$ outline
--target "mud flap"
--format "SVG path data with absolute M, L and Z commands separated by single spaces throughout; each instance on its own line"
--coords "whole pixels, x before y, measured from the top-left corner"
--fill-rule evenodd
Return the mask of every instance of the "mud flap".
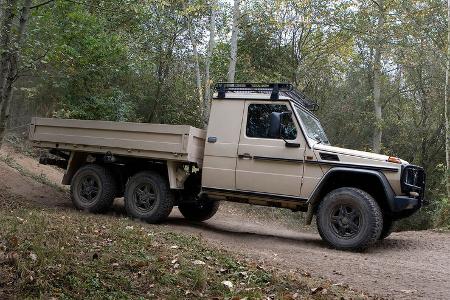
M 308 204 L 308 208 L 305 221 L 305 225 L 311 225 L 314 213 L 314 208 L 313 210 L 314 206 L 310 203 Z

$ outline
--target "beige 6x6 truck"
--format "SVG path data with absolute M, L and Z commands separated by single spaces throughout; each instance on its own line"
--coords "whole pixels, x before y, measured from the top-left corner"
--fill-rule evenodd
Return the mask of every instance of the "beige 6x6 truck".
M 71 186 L 71 197 L 76 208 L 96 213 L 108 210 L 116 197 L 124 197 L 126 210 L 130 217 L 153 223 L 163 222 L 167 217 L 176 205 L 185 218 L 195 221 L 206 221 L 217 212 L 220 200 L 283 208 L 307 213 L 306 222 L 310 224 L 315 214 L 320 236 L 331 246 L 339 249 L 360 250 L 388 236 L 395 220 L 410 216 L 422 206 L 425 183 L 424 170 L 398 158 L 335 147 L 331 146 L 319 121 L 312 112 L 317 106 L 289 84 L 239 84 L 221 83 L 216 85 L 216 92 L 212 101 L 207 131 L 184 125 L 172 125 L 34 118 L 28 135 L 35 146 L 50 149 L 48 154 L 41 158 L 41 163 L 57 165 L 66 169 L 62 183 Z

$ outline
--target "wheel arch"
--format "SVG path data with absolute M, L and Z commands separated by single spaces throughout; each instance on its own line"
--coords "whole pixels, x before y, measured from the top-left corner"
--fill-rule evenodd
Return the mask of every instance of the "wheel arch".
M 63 177 L 62 182 L 63 185 L 70 185 L 73 177 L 78 170 L 86 163 L 86 159 L 89 154 L 89 153 L 77 151 L 72 151 L 69 158 L 67 166 L 66 171 Z
M 311 224 L 312 219 L 317 210 L 319 204 L 327 193 L 335 189 L 342 187 L 349 187 L 358 188 L 370 194 L 380 206 L 383 213 L 391 213 L 394 209 L 394 200 L 395 194 L 385 175 L 381 171 L 354 168 L 340 167 L 336 167 L 329 170 L 324 176 L 311 195 L 308 201 L 308 209 L 306 221 L 306 224 Z

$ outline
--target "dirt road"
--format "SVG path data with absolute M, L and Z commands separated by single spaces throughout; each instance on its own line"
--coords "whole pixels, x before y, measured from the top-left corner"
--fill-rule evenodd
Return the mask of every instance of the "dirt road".
M 204 223 L 193 224 L 185 221 L 175 209 L 169 220 L 161 226 L 168 230 L 198 234 L 213 245 L 220 246 L 235 252 L 246 255 L 257 260 L 261 260 L 287 270 L 303 270 L 315 276 L 327 278 L 337 283 L 349 284 L 353 288 L 389 298 L 402 299 L 450 299 L 450 233 L 440 233 L 431 231 L 395 233 L 390 237 L 364 253 L 354 253 L 331 250 L 322 242 L 317 234 L 288 229 L 280 225 L 268 224 L 262 220 L 258 222 L 248 220 L 241 215 L 230 215 L 225 208 L 212 219 Z M 72 207 L 65 193 L 34 180 L 29 175 L 25 176 L 1 161 L 0 166 L 0 186 L 8 188 L 12 193 L 19 193 L 36 203 L 47 206 Z M 41 166 L 27 157 L 19 155 L 13 157 L 28 172 L 36 175 L 45 174 L 51 179 L 58 178 L 58 171 L 50 167 Z
M 427 231 L 395 233 L 385 241 L 381 242 L 365 253 L 354 253 L 338 251 L 330 249 L 321 241 L 318 234 L 299 232 L 270 225 L 257 225 L 229 216 L 219 215 L 203 224 L 192 224 L 188 223 L 174 213 L 166 226 L 177 231 L 196 233 L 216 245 L 220 245 L 225 248 L 247 254 L 257 259 L 261 259 L 275 264 L 287 269 L 294 269 L 299 268 L 309 272 L 314 276 L 321 276 L 338 283 L 347 283 L 353 288 L 362 290 L 388 298 L 403 299 L 450 299 L 450 234 Z

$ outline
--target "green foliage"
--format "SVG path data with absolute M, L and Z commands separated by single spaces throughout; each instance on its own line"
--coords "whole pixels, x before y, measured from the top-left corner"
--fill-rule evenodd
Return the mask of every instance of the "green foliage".
M 135 119 L 134 115 L 135 111 L 133 105 L 135 104 L 126 97 L 121 90 L 112 90 L 110 95 L 92 96 L 64 98 L 68 102 L 62 104 L 62 108 L 54 112 L 54 117 L 61 118 L 83 119 L 98 120 L 125 121 Z
M 55 71 L 51 72 L 44 82 L 46 88 L 42 90 L 41 101 L 47 101 L 49 91 L 55 97 L 56 115 L 64 117 L 94 119 L 127 120 L 132 116 L 133 107 L 126 91 L 122 86 L 130 72 L 127 62 L 127 47 L 120 35 L 109 31 L 107 21 L 79 6 L 64 3 L 60 3 L 51 9 L 51 14 L 46 16 L 54 34 L 54 45 L 46 56 L 48 60 L 52 62 L 52 67 Z M 55 73 L 60 76 L 54 77 Z

